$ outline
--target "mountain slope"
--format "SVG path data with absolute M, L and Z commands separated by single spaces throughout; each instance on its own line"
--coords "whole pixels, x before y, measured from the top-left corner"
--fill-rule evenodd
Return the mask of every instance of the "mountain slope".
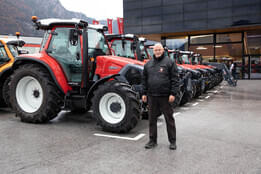
M 69 11 L 64 8 L 58 0 L 0 0 L 0 34 L 13 34 L 18 31 L 24 36 L 41 36 L 42 34 L 41 32 L 37 31 L 32 27 L 31 16 L 38 16 L 39 19 L 44 18 L 61 18 L 65 19 L 78 18 L 83 19 L 91 23 L 93 19 L 87 17 L 81 13 Z

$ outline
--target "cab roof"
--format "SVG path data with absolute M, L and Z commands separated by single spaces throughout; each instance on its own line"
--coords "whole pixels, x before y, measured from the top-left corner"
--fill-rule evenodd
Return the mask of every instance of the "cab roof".
M 49 19 L 44 19 L 38 20 L 35 24 L 37 29 L 42 29 L 47 30 L 52 28 L 52 27 L 64 25 L 74 26 L 77 25 L 80 27 L 86 27 L 97 30 L 102 30 L 106 31 L 108 30 L 107 26 L 99 24 L 98 25 L 88 24 L 88 22 L 80 19 L 75 18 L 69 19 L 65 19 L 51 18 L 47 18 Z
M 45 19 L 37 20 L 35 23 L 36 29 L 40 29 L 47 30 L 52 28 L 52 27 L 64 25 L 69 25 L 73 26 L 77 25 L 81 27 L 85 27 L 88 26 L 88 22 L 87 22 L 83 20 L 74 18 L 72 19 L 65 19 L 51 18 L 47 18 L 49 19 Z
M 118 39 L 138 39 L 138 37 L 133 34 L 106 34 L 106 38 L 109 40 Z

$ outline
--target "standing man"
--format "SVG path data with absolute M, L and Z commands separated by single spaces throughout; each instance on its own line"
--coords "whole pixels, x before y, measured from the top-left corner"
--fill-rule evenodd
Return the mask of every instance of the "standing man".
M 172 150 L 176 150 L 176 132 L 175 121 L 173 115 L 173 110 L 170 103 L 174 102 L 175 98 L 175 94 L 179 91 L 179 79 L 177 67 L 175 63 L 171 59 L 164 55 L 164 47 L 159 43 L 154 46 L 153 51 L 154 54 L 151 60 L 145 64 L 143 72 L 143 79 L 142 83 L 143 85 L 143 89 L 142 102 L 148 102 L 149 110 L 149 136 L 150 140 L 145 146 L 146 149 L 150 149 L 157 146 L 157 122 L 158 112 L 163 113 L 166 121 L 167 131 L 168 135 L 168 139 L 170 143 L 169 148 Z

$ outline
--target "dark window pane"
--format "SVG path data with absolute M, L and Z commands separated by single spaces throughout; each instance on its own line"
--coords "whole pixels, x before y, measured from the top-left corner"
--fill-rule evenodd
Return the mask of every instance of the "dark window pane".
M 194 51 L 193 52 L 201 54 L 203 59 L 203 62 L 209 62 L 213 61 L 214 55 L 214 49 L 213 45 L 200 45 L 198 46 L 190 46 L 190 51 Z
M 184 50 L 182 51 L 188 50 L 188 37 L 186 36 L 182 37 L 178 37 L 170 38 L 166 39 L 166 44 L 169 49 L 173 49 Z
M 216 37 L 216 41 L 217 43 L 224 42 L 238 42 L 242 41 L 242 33 L 228 33 L 226 34 L 217 34 Z
M 241 62 L 242 60 L 242 44 L 240 43 L 238 44 L 219 44 L 215 46 L 216 50 L 216 58 L 218 62 L 223 62 L 227 60 L 231 60 L 233 62 Z
M 213 34 L 209 34 L 211 35 L 205 35 L 191 36 L 190 39 L 190 43 L 193 44 L 198 44 L 209 43 L 213 43 Z
M 245 54 L 254 54 L 256 55 L 261 54 L 261 31 L 250 31 L 252 32 L 247 32 L 245 36 L 245 44 L 247 45 L 245 45 L 247 49 L 245 50 Z

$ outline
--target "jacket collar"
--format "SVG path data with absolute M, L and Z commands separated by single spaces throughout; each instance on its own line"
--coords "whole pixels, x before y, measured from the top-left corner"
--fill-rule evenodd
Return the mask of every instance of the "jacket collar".
M 156 58 L 154 54 L 153 57 L 153 58 L 155 61 L 159 61 L 163 59 L 164 57 L 164 53 L 158 58 Z

